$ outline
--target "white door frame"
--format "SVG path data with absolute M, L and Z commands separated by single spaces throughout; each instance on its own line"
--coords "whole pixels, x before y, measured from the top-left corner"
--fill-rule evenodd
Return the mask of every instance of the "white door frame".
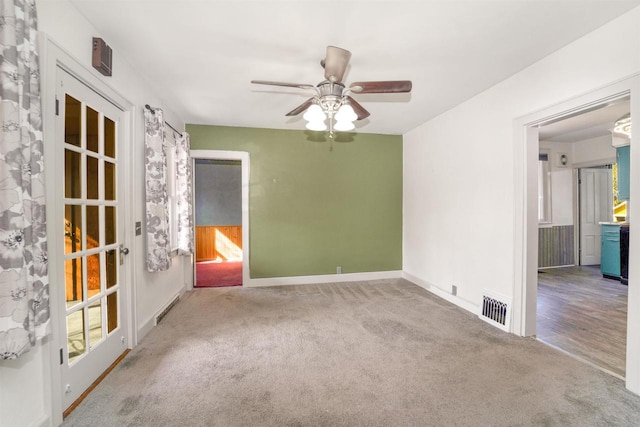
M 54 183 L 56 165 L 50 160 L 55 158 L 57 148 L 55 139 L 56 115 L 55 107 L 56 93 L 56 69 L 60 67 L 123 111 L 123 121 L 125 140 L 121 147 L 127 147 L 120 153 L 125 182 L 131 182 L 133 174 L 133 153 L 134 129 L 134 105 L 104 82 L 97 72 L 86 67 L 44 34 L 40 33 L 40 52 L 42 113 L 45 166 L 45 176 L 48 183 Z M 50 310 L 52 333 L 46 343 L 49 355 L 45 357 L 44 376 L 51 379 L 50 388 L 44 392 L 45 406 L 50 408 L 52 426 L 62 424 L 63 404 L 63 387 L 60 372 L 60 347 L 66 345 L 66 332 L 59 329 L 59 317 L 66 315 L 58 309 L 64 296 L 61 292 L 53 291 L 53 286 L 50 291 Z M 136 328 L 137 321 L 135 310 L 135 290 L 133 276 L 134 254 L 130 254 L 127 262 L 121 268 L 121 275 L 128 284 L 124 290 L 126 303 L 122 308 L 129 316 L 127 348 L 132 348 L 137 341 Z M 133 192 L 122 196 L 125 209 L 123 213 L 124 223 L 124 239 L 123 244 L 127 247 L 133 247 L 134 235 Z M 58 277 L 59 269 L 62 265 L 63 257 L 54 251 L 49 251 L 49 277 Z M 52 187 L 47 187 L 46 197 L 47 209 L 62 209 L 60 200 L 56 198 Z M 56 230 L 60 224 L 47 221 L 47 237 L 57 236 Z M 57 242 L 50 240 L 50 248 L 55 246 Z
M 241 188 L 242 210 L 242 250 L 243 258 L 242 267 L 243 287 L 250 286 L 249 230 L 249 193 L 250 171 L 250 157 L 248 152 L 238 151 L 214 150 L 191 150 L 190 153 L 194 173 L 192 175 L 193 206 L 194 228 L 193 233 L 194 237 L 196 224 L 195 217 L 195 160 L 200 159 L 223 160 L 237 160 L 241 161 Z M 192 290 L 195 284 L 196 270 L 195 254 L 194 253 L 193 272 L 193 279 L 187 290 Z
M 535 335 L 536 329 L 538 224 L 536 208 L 537 194 L 537 155 L 539 147 L 537 126 L 582 113 L 604 103 L 613 101 L 627 96 L 631 97 L 631 116 L 633 122 L 640 123 L 640 73 L 626 78 L 564 102 L 527 115 L 514 120 L 514 211 L 515 215 L 514 242 L 514 258 L 513 321 L 512 332 L 522 336 Z M 629 272 L 626 373 L 626 387 L 636 394 L 640 394 L 640 263 L 630 263 Z M 639 259 L 640 253 L 640 209 L 629 209 L 629 222 L 639 225 L 630 229 L 630 259 Z M 639 149 L 631 149 L 631 183 L 640 182 L 640 132 L 634 132 L 630 145 Z M 640 201 L 640 185 L 636 186 L 632 184 L 630 199 Z

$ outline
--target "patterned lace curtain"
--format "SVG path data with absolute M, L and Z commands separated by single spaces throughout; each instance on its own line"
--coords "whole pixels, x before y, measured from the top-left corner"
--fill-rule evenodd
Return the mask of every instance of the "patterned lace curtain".
M 0 118 L 1 123 L 0 152 L 0 359 L 15 359 L 32 348 L 37 340 L 49 334 L 49 293 L 45 209 L 45 193 L 41 112 L 37 43 L 37 23 L 35 1 L 3 0 L 0 4 Z
M 184 132 L 176 142 L 176 158 L 177 162 L 176 175 L 177 220 L 177 227 L 178 233 L 177 238 L 178 252 L 182 255 L 188 255 L 193 253 L 193 228 L 192 193 L 192 166 L 190 156 L 190 137 L 188 133 Z
M 162 109 L 149 110 L 145 108 L 145 161 L 147 248 L 147 271 L 156 272 L 168 270 L 171 265 L 169 230 L 170 225 L 169 218 L 167 184 L 166 180 L 167 172 L 167 157 L 164 144 L 165 126 Z

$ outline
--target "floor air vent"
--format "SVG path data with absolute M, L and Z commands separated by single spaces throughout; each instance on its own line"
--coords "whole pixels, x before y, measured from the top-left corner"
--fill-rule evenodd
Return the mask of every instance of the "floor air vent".
M 493 325 L 505 331 L 510 332 L 511 305 L 511 300 L 504 296 L 485 290 L 483 290 L 481 311 L 480 318 Z
M 156 317 L 156 326 L 166 315 L 175 305 L 179 300 L 179 295 L 178 295 L 159 313 Z

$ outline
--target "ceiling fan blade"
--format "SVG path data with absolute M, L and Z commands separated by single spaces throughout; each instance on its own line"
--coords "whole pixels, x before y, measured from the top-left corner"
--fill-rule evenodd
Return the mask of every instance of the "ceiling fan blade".
M 330 81 L 337 82 L 341 82 L 351 57 L 351 52 L 341 48 L 333 46 L 328 46 L 325 59 L 321 63 L 325 70 L 325 78 Z
M 379 81 L 359 82 L 355 82 L 350 85 L 352 92 L 361 94 L 372 93 L 401 93 L 410 92 L 412 89 L 412 82 L 408 80 L 403 80 L 401 81 Z
M 357 120 L 361 120 L 366 118 L 370 116 L 370 113 L 360 104 L 353 98 L 351 96 L 347 96 L 347 98 L 354 111 L 358 117 Z
M 309 99 L 305 101 L 305 102 L 288 113 L 287 112 L 286 116 L 295 116 L 301 113 L 309 108 L 313 103 L 314 98 L 309 98 Z
M 250 82 L 254 84 L 269 85 L 285 87 L 293 87 L 303 89 L 313 89 L 316 87 L 315 86 L 307 84 L 300 84 L 294 83 L 280 82 L 260 80 L 253 80 Z

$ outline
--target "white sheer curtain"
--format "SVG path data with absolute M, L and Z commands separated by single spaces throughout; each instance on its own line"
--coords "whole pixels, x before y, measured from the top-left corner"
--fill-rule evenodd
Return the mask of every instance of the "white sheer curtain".
M 194 251 L 192 193 L 192 163 L 190 157 L 190 137 L 187 132 L 183 132 L 181 136 L 176 142 L 176 158 L 177 162 L 176 175 L 176 194 L 177 216 L 177 246 L 179 254 L 184 255 L 191 255 Z

